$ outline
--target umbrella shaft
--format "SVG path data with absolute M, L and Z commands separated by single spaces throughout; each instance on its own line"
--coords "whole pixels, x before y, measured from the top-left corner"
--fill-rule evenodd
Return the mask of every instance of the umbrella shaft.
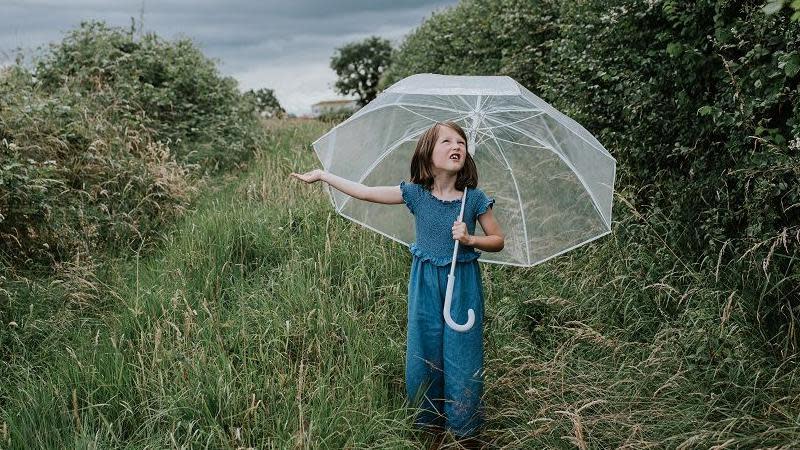
M 456 240 L 454 246 L 450 272 L 450 276 L 454 275 L 457 254 L 460 241 Z M 465 185 L 464 192 L 462 198 L 461 207 L 458 219 L 459 223 L 463 220 L 463 216 L 466 198 L 468 188 Z

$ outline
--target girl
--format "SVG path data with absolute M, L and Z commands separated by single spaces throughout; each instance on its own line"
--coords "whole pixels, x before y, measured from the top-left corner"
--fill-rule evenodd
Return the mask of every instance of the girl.
M 483 391 L 483 327 L 484 303 L 477 249 L 496 253 L 504 248 L 504 236 L 492 212 L 494 201 L 477 188 L 477 169 L 467 147 L 465 131 L 454 121 L 434 124 L 418 141 L 411 163 L 410 184 L 404 181 L 398 186 L 368 187 L 320 170 L 292 176 L 308 183 L 320 180 L 355 198 L 385 204 L 405 204 L 415 217 L 416 242 L 411 245 L 412 261 L 408 292 L 407 356 L 405 377 L 408 399 L 415 404 L 421 401 L 423 411 L 414 422 L 416 426 L 442 431 L 445 426 L 458 438 L 474 437 L 484 421 L 481 399 Z M 457 332 L 445 324 L 443 310 L 454 240 L 460 241 L 457 257 L 451 316 L 458 323 L 465 323 L 470 307 L 475 313 L 475 323 L 468 332 Z M 457 221 L 464 187 L 469 188 L 462 222 Z M 480 223 L 486 236 L 474 235 L 476 218 Z

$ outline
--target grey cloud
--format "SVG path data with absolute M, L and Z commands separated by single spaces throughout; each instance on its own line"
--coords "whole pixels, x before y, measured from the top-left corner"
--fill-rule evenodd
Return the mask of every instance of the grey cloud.
M 69 2 L 49 0 L 3 1 L 3 15 L 0 19 L 0 64 L 9 62 L 14 47 L 22 47 L 27 54 L 38 46 L 61 40 L 65 32 L 76 27 L 84 20 L 103 20 L 113 26 L 130 28 L 132 16 L 138 24 L 143 7 L 144 31 L 153 31 L 166 39 L 189 37 L 210 57 L 220 62 L 220 71 L 241 80 L 246 76 L 248 87 L 275 87 L 279 99 L 285 98 L 294 105 L 315 101 L 299 90 L 319 96 L 328 91 L 326 98 L 336 97 L 330 87 L 336 75 L 327 67 L 336 47 L 375 34 L 397 43 L 435 10 L 455 4 L 456 0 L 415 0 L 399 2 L 395 0 L 295 1 L 264 1 L 234 0 L 225 2 L 206 0 L 193 1 L 185 0 L 164 2 L 75 0 Z M 295 79 L 307 80 L 303 89 L 291 88 L 294 92 L 281 92 L 280 86 L 292 86 Z M 258 86 L 258 72 L 264 72 L 265 85 Z M 295 107 L 293 112 L 306 112 L 310 106 L 306 108 Z M 308 74 L 310 70 L 327 73 Z
M 309 0 L 297 1 L 275 0 L 260 1 L 244 0 L 176 0 L 164 1 L 142 0 L 124 0 L 112 2 L 105 0 L 73 0 L 68 2 L 56 0 L 4 0 L 6 5 L 23 7 L 43 11 L 66 10 L 82 10 L 105 13 L 118 12 L 131 12 L 137 15 L 143 7 L 146 12 L 169 13 L 193 13 L 223 15 L 229 14 L 250 15 L 256 14 L 286 17 L 327 17 L 368 11 L 389 12 L 396 10 L 425 8 L 441 4 L 452 4 L 453 2 L 422 0 L 347 0 Z

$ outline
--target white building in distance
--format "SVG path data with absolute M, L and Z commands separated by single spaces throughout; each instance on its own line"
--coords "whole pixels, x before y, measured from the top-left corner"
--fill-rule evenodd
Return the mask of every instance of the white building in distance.
M 329 100 L 327 101 L 323 101 L 313 104 L 311 108 L 311 113 L 312 117 L 318 117 L 321 115 L 331 113 L 349 111 L 354 111 L 358 109 L 358 106 L 356 100 Z

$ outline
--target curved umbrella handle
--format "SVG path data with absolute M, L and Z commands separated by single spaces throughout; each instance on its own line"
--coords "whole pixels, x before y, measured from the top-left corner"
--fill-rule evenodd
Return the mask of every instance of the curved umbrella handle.
M 447 291 L 444 306 L 444 319 L 448 326 L 456 331 L 465 332 L 471 329 L 475 321 L 475 315 L 473 309 L 468 309 L 468 319 L 465 325 L 458 325 L 451 317 L 450 312 L 452 301 L 453 287 L 455 278 L 452 274 L 448 276 Z
M 455 241 L 450 273 L 448 276 L 448 280 L 443 314 L 445 321 L 450 328 L 457 331 L 465 332 L 473 327 L 475 320 L 475 315 L 473 309 L 468 309 L 468 319 L 466 324 L 460 325 L 454 322 L 450 314 L 455 277 L 454 272 L 456 263 L 456 259 L 459 241 Z M 462 197 L 461 208 L 459 215 L 459 221 L 463 220 L 463 215 L 468 187 L 464 187 L 464 192 Z

